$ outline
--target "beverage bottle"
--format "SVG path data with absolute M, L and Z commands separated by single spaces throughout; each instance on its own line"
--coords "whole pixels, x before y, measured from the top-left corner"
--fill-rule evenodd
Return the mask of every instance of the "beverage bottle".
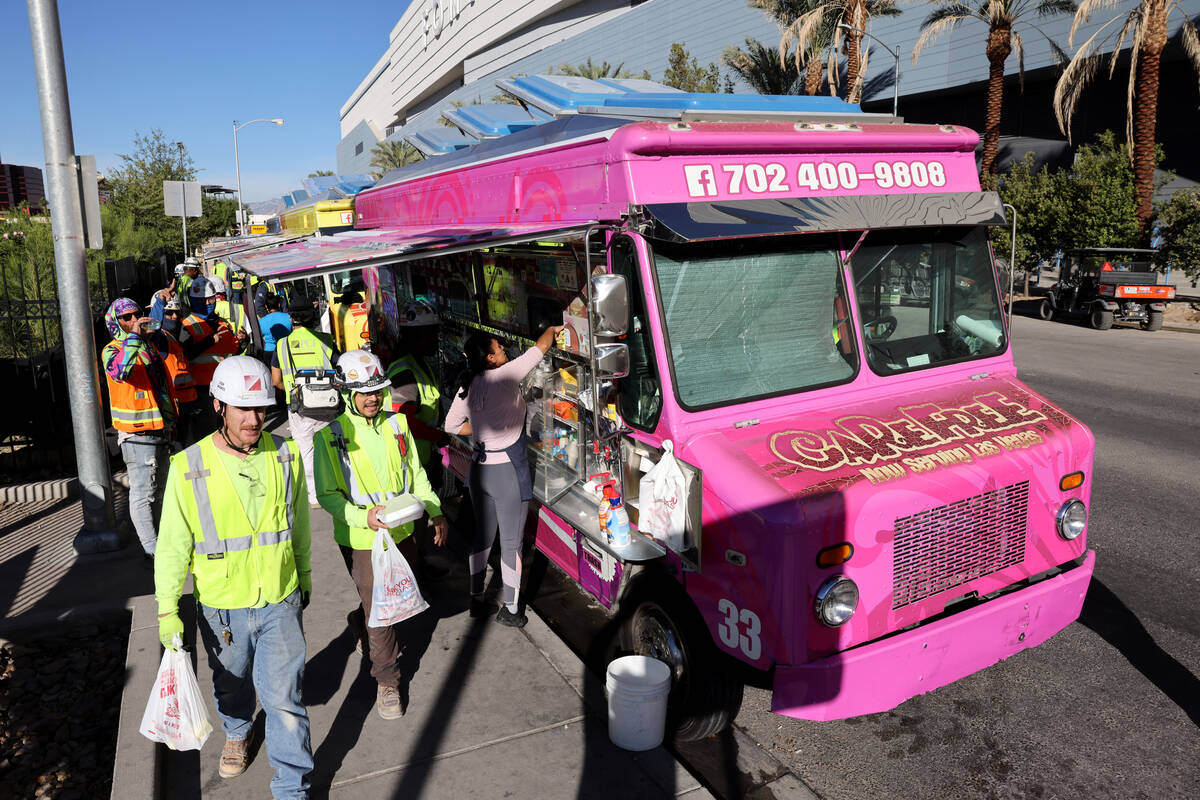
M 609 486 L 606 490 L 606 500 L 610 507 L 609 518 L 609 541 L 613 546 L 620 547 L 629 545 L 631 540 L 629 519 L 620 497 L 613 486 Z
M 608 500 L 602 496 L 599 506 L 598 518 L 601 535 L 605 536 L 607 540 L 611 543 L 612 535 L 610 528 L 611 518 L 611 509 Z

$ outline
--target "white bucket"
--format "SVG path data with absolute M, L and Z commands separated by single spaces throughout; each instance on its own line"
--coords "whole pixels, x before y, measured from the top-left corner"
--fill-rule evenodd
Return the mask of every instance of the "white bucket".
M 664 737 L 668 693 L 670 689 L 671 671 L 662 661 L 649 657 L 634 655 L 615 659 L 607 666 L 606 691 L 608 699 L 608 726 L 610 739 L 617 746 L 627 750 L 640 751 L 652 749 L 660 745 Z

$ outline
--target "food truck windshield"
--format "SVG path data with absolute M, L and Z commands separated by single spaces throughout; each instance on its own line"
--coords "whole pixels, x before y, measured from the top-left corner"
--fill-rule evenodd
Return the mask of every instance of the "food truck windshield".
M 654 242 L 653 254 L 675 383 L 682 406 L 695 410 L 836 385 L 854 380 L 859 364 L 859 347 L 851 333 L 848 297 L 839 258 L 840 248 L 861 241 L 850 261 L 866 359 L 874 373 L 885 375 L 992 356 L 1004 351 L 1005 340 L 986 236 L 981 228 L 929 228 L 903 231 L 874 231 L 844 235 L 841 245 L 835 237 L 774 238 L 676 244 Z
M 869 232 L 850 260 L 867 362 L 875 373 L 890 375 L 946 364 L 991 357 L 1004 351 L 1006 344 L 1001 308 L 985 231 L 981 228 L 929 228 L 912 230 Z

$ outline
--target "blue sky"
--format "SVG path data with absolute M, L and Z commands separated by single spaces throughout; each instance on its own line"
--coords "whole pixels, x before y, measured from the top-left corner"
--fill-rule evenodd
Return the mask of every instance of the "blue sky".
M 248 203 L 272 198 L 300 185 L 300 179 L 316 168 L 334 170 L 340 108 L 388 46 L 388 35 L 409 4 L 409 0 L 253 2 L 153 0 L 58 0 L 76 152 L 95 155 L 102 171 L 119 165 L 118 153 L 130 153 L 135 131 L 146 133 L 160 127 L 169 141 L 183 141 L 199 170 L 200 182 L 235 187 L 232 120 L 282 117 L 286 125 L 254 124 L 238 132 L 243 196 Z M 0 96 L 0 161 L 43 168 L 44 158 L 26 4 L 23 0 L 0 1 L 0 27 L 4 40 L 4 78 Z

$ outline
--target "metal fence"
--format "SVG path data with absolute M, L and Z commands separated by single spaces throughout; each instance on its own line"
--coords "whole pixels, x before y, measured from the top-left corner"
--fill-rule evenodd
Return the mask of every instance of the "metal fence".
M 75 469 L 74 449 L 54 265 L 34 265 L 17 270 L 0 270 L 0 389 L 0 483 L 14 483 L 72 474 Z M 108 260 L 92 286 L 91 306 L 97 351 L 110 340 L 102 316 L 117 291 L 138 286 L 136 263 L 131 259 Z M 107 419 L 107 395 L 102 390 L 101 397 Z

